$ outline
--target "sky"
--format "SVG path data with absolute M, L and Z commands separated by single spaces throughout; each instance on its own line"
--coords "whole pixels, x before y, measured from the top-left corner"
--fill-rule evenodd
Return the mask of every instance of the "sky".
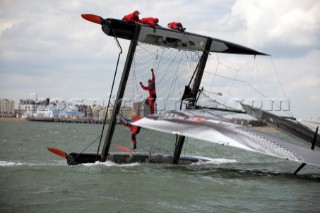
M 128 0 L 60 0 L 56 1 L 46 0 L 0 0 L 0 98 L 7 98 L 19 101 L 19 99 L 35 98 L 35 94 L 40 98 L 62 99 L 66 100 L 75 99 L 83 100 L 87 102 L 107 97 L 109 93 L 119 50 L 113 38 L 106 36 L 98 25 L 83 20 L 80 15 L 84 13 L 98 14 L 104 18 L 115 18 L 120 19 L 125 15 L 137 9 L 141 12 L 140 18 L 145 17 L 156 17 L 160 20 L 159 24 L 164 26 L 171 21 L 180 21 L 191 32 L 225 40 L 243 45 L 272 55 L 265 60 L 270 64 L 258 70 L 270 69 L 260 80 L 260 87 L 271 91 L 273 86 L 268 79 L 275 76 L 277 85 L 290 101 L 291 110 L 294 117 L 306 119 L 320 119 L 320 0 L 306 0 L 302 1 L 290 0 L 202 0 L 194 1 L 184 0 L 158 1 Z M 129 42 L 121 39 L 121 44 L 124 49 L 121 59 L 121 65 L 124 61 Z M 208 64 L 206 70 L 215 65 Z M 215 57 L 208 61 L 214 61 Z

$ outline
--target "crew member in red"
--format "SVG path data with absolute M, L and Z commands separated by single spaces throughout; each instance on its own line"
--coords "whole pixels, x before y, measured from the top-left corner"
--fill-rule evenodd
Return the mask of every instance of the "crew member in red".
M 168 28 L 178 30 L 181 32 L 183 32 L 187 29 L 185 28 L 183 28 L 182 24 L 179 22 L 170 22 L 172 23 L 168 23 Z
M 134 12 L 124 16 L 122 20 L 129 21 L 127 22 L 139 23 L 140 21 L 139 16 L 140 12 L 137 10 L 134 11 Z
M 143 24 L 146 24 L 151 26 L 151 27 L 155 28 L 155 26 L 159 26 L 158 24 L 159 20 L 158 18 L 148 17 L 144 18 L 143 18 L 139 21 Z
M 136 135 L 140 132 L 140 127 L 133 125 L 132 124 L 125 121 L 126 120 L 121 119 L 121 124 L 128 127 L 131 131 L 131 137 L 132 141 L 133 149 L 136 149 L 137 147 L 136 139 Z M 136 116 L 136 114 L 133 114 L 132 118 L 132 122 L 133 122 L 137 121 L 141 119 L 140 117 Z
M 155 78 L 154 71 L 155 70 L 151 69 L 152 75 L 152 80 L 149 79 L 148 82 L 148 86 L 144 86 L 141 81 L 140 83 L 141 87 L 145 90 L 148 90 L 149 92 L 149 96 L 146 100 L 146 104 L 150 107 L 151 113 L 152 114 L 154 114 L 155 108 L 156 94 Z

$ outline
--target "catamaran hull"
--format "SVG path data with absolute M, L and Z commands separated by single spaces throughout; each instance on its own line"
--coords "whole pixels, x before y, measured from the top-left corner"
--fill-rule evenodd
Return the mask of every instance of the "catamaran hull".
M 211 52 L 238 54 L 259 55 L 267 55 L 267 54 L 259 52 L 241 45 L 240 45 L 226 41 L 188 32 L 182 32 L 159 26 L 153 28 L 148 25 L 143 24 L 139 24 L 139 33 L 138 38 L 134 38 L 137 33 L 137 24 L 121 20 L 109 18 L 105 19 L 99 16 L 91 14 L 82 14 L 81 16 L 88 21 L 98 24 L 102 25 L 102 30 L 106 35 L 118 38 L 130 40 L 136 40 L 140 42 L 170 48 L 175 48 L 180 50 L 199 51 L 204 51 L 208 39 L 212 40 L 209 50 Z
M 114 162 L 119 164 L 134 163 L 164 163 L 171 164 L 174 156 L 162 154 L 152 154 L 141 152 L 128 153 L 122 152 L 110 152 L 107 158 L 108 161 Z M 71 153 L 66 156 L 68 165 L 74 165 L 86 163 L 94 163 L 101 160 L 101 155 L 93 153 Z M 202 157 L 193 156 L 181 156 L 179 164 L 189 164 L 199 162 L 206 162 L 210 160 Z
M 209 37 L 193 33 L 187 32 L 182 32 L 166 28 L 160 27 L 153 28 L 147 25 L 140 24 L 140 30 L 138 38 L 138 41 L 143 43 L 170 48 L 174 48 L 182 50 L 197 51 L 204 51 L 207 40 Z M 136 29 L 135 24 L 129 22 L 116 19 L 107 18 L 109 19 L 101 19 L 102 30 L 106 35 L 110 36 L 129 40 L 133 40 L 135 34 Z M 210 52 L 237 54 L 260 55 L 268 55 L 257 51 L 247 47 L 230 42 L 214 38 L 210 38 L 212 39 L 212 43 L 210 48 Z

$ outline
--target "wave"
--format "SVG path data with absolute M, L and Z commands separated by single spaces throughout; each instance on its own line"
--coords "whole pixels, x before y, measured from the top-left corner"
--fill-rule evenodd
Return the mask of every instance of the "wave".
M 56 161 L 52 162 L 36 163 L 18 162 L 20 161 L 17 162 L 13 161 L 0 161 L 0 167 L 6 167 L 23 166 L 49 166 L 64 165 L 68 165 L 64 162 L 66 161 Z
M 65 160 L 56 160 L 54 161 L 49 162 L 33 163 L 28 162 L 12 161 L 0 161 L 0 167 L 4 167 L 33 166 L 68 166 Z M 103 162 L 98 162 L 98 161 L 94 163 L 89 163 L 81 164 L 82 166 L 89 167 L 97 166 L 114 167 L 130 167 L 141 166 L 141 163 L 136 162 L 132 163 L 129 163 L 121 164 L 109 161 Z M 221 164 L 232 163 L 236 163 L 237 161 L 233 159 L 218 158 L 214 158 L 200 157 L 205 161 L 201 161 L 197 162 L 190 165 L 195 165 L 214 164 Z
M 131 163 L 121 164 L 109 161 L 104 162 L 100 162 L 98 161 L 94 163 L 89 163 L 81 164 L 81 165 L 89 167 L 93 166 L 97 166 L 114 167 L 132 167 L 139 166 L 142 164 L 135 162 L 136 163 Z
M 223 164 L 232 163 L 236 163 L 238 162 L 234 159 L 217 158 L 211 158 L 205 157 L 201 157 L 201 159 L 207 160 L 205 161 L 201 161 L 194 163 L 190 164 L 193 165 L 197 165 L 212 164 Z

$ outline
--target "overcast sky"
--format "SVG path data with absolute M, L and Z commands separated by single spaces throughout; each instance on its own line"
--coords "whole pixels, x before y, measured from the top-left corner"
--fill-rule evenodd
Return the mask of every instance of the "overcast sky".
M 299 118 L 314 119 L 320 117 L 320 0 L 305 0 L 301 1 L 291 0 L 207 0 L 190 1 L 186 0 L 156 1 L 134 0 L 103 0 L 56 0 L 0 0 L 0 98 L 9 98 L 17 100 L 29 98 L 35 93 L 41 98 L 60 98 L 64 99 L 79 98 L 87 100 L 91 98 L 106 98 L 109 91 L 118 54 L 118 50 L 113 38 L 105 36 L 98 25 L 83 20 L 80 15 L 84 13 L 90 13 L 99 15 L 105 18 L 111 17 L 120 19 L 125 15 L 137 9 L 141 12 L 140 18 L 149 16 L 158 17 L 162 26 L 171 21 L 180 21 L 187 27 L 187 31 L 206 35 L 240 44 L 271 55 L 272 59 L 268 58 L 273 75 L 278 75 L 286 96 L 290 101 L 293 115 Z M 121 40 L 122 47 L 127 47 L 129 43 Z M 123 64 L 126 53 L 120 58 Z M 271 89 L 272 85 L 266 85 Z M 264 83 L 263 78 L 260 83 Z

